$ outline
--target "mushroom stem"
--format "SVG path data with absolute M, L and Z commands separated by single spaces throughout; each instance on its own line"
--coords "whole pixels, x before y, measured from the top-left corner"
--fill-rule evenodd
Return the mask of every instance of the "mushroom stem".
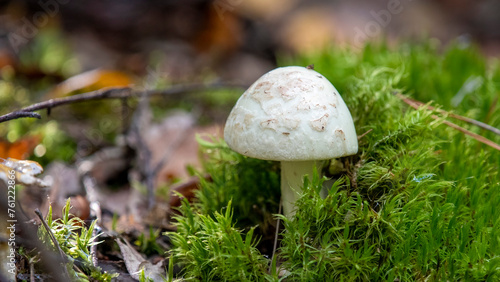
M 302 190 L 303 184 L 303 177 L 306 175 L 312 176 L 315 167 L 320 168 L 323 161 L 312 160 L 310 161 L 281 161 L 281 195 L 283 207 L 283 213 L 287 218 L 291 218 L 295 213 L 295 207 L 294 205 L 300 194 Z

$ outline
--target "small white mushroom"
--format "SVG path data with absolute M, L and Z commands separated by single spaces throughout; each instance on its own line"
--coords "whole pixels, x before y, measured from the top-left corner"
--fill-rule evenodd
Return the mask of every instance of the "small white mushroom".
M 224 139 L 232 150 L 247 156 L 267 160 L 281 161 L 281 189 L 284 214 L 289 217 L 294 214 L 294 203 L 298 197 L 304 175 L 311 175 L 315 166 L 319 166 L 323 160 L 356 154 L 358 149 L 357 137 L 352 118 L 350 112 L 336 89 L 324 76 L 309 68 L 290 66 L 275 69 L 265 74 L 260 78 L 241 96 L 232 110 L 227 120 L 224 131 Z

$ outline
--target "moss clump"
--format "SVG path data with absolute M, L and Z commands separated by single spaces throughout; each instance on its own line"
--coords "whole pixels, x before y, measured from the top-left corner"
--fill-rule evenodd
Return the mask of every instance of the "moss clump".
M 362 54 L 336 51 L 306 56 L 300 59 L 316 63 L 324 67 L 322 58 L 328 62 L 349 61 L 342 71 L 329 67 L 323 74 L 333 82 L 346 81 L 341 92 L 352 113 L 359 134 L 372 129 L 361 141 L 358 155 L 346 161 L 346 175 L 336 182 L 327 199 L 322 199 L 313 191 L 320 183 L 316 181 L 306 183 L 304 197 L 297 203 L 298 212 L 291 221 L 285 220 L 287 228 L 282 244 L 282 256 L 294 279 L 323 279 L 334 276 L 339 280 L 392 281 L 396 279 L 407 281 L 420 280 L 442 280 L 493 281 L 500 278 L 499 220 L 500 212 L 495 209 L 500 199 L 498 173 L 500 161 L 499 153 L 432 119 L 429 111 L 408 109 L 393 93 L 406 92 L 426 102 L 433 98 L 449 110 L 462 88 L 467 88 L 472 75 L 483 83 L 463 97 L 461 103 L 454 108 L 458 113 L 489 122 L 497 128 L 500 124 L 490 113 L 499 113 L 499 107 L 492 102 L 499 90 L 495 80 L 496 66 L 489 72 L 484 60 L 475 49 L 452 46 L 441 56 L 429 45 L 419 46 L 402 46 L 397 52 L 384 47 L 367 46 Z M 466 124 L 461 125 L 479 133 L 478 129 Z M 482 133 L 490 138 L 498 140 L 498 136 Z M 345 73 L 355 74 L 346 78 Z
M 194 210 L 187 201 L 184 201 L 182 207 L 183 216 L 177 217 L 177 232 L 169 233 L 175 248 L 172 252 L 175 260 L 184 266 L 183 272 L 186 277 L 197 279 L 201 281 L 253 281 L 264 280 L 267 275 L 267 261 L 254 246 L 258 243 L 253 237 L 254 228 L 252 228 L 243 236 L 240 231 L 234 227 L 231 200 L 223 212 L 215 212 L 212 217 Z
M 245 228 L 258 225 L 260 234 L 268 235 L 274 231 L 269 229 L 273 223 L 273 212 L 277 214 L 280 194 L 279 169 L 279 163 L 268 161 L 264 161 L 243 156 L 233 151 L 222 140 L 214 140 L 208 141 L 198 138 L 201 149 L 200 157 L 204 169 L 197 174 L 210 174 L 210 180 L 201 177 L 201 188 L 196 195 L 199 201 L 195 204 L 201 213 L 211 215 L 227 206 L 228 202 L 232 200 L 234 212 L 233 218 L 239 227 Z
M 286 280 L 321 281 L 333 280 L 340 281 L 412 281 L 416 280 L 449 281 L 496 281 L 500 279 L 500 189 L 500 153 L 441 123 L 446 116 L 424 109 L 414 110 L 393 94 L 402 93 L 435 106 L 500 127 L 500 107 L 497 102 L 500 91 L 500 69 L 497 62 L 490 63 L 473 47 L 454 44 L 442 53 L 437 51 L 440 47 L 432 42 L 421 45 L 404 45 L 391 49 L 383 45 L 367 45 L 361 52 L 333 49 L 281 61 L 283 65 L 316 65 L 316 70 L 326 77 L 336 86 L 352 113 L 358 135 L 372 130 L 360 139 L 358 155 L 336 160 L 335 173 L 330 175 L 332 188 L 326 198 L 322 199 L 318 192 L 325 181 L 314 174 L 306 179 L 302 196 L 297 203 L 297 212 L 293 218 L 284 220 L 286 228 L 282 235 L 279 257 L 282 269 L 286 269 Z M 275 175 L 272 164 L 242 157 L 227 151 L 223 144 L 216 150 L 205 145 L 203 150 L 211 165 L 204 167 L 216 181 L 202 185 L 196 206 L 210 217 L 216 205 L 219 209 L 233 199 L 232 205 L 240 209 L 238 223 L 261 224 L 247 212 L 258 197 L 243 195 L 237 187 L 244 185 L 252 191 L 248 195 L 258 195 L 261 185 L 266 185 L 264 169 Z M 459 125 L 499 143 L 500 137 L 460 121 L 454 121 Z M 269 212 L 276 207 L 277 197 L 274 193 L 265 196 L 264 202 Z M 243 172 L 253 171 L 257 167 L 261 167 L 260 174 L 241 178 Z M 186 231 L 186 235 L 199 237 L 200 233 Z

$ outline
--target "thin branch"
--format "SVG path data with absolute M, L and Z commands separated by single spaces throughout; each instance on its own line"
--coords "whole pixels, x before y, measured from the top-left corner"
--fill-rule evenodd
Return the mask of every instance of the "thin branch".
M 137 98 L 142 96 L 169 95 L 173 95 L 185 93 L 219 89 L 228 88 L 244 88 L 244 85 L 223 83 L 213 83 L 211 84 L 201 84 L 179 85 L 163 90 L 135 90 L 131 88 L 108 88 L 61 98 L 52 99 L 31 105 L 16 111 L 0 116 L 0 123 L 14 119 L 26 117 L 36 117 L 40 118 L 40 115 L 33 112 L 44 109 L 51 109 L 59 106 L 93 100 Z
M 41 222 L 49 236 L 52 242 L 60 254 L 63 261 L 63 262 L 67 262 L 67 259 L 65 254 L 61 248 L 50 228 L 43 217 L 43 216 L 39 209 L 38 208 L 34 211 L 37 216 L 38 216 L 41 221 Z
M 357 164 L 352 165 L 353 160 L 352 156 L 345 159 L 344 164 L 345 169 L 346 167 L 346 171 L 347 177 L 348 177 L 352 187 L 356 190 L 358 186 L 357 182 L 357 178 L 359 170 L 364 163 L 364 160 L 362 155 L 358 162 L 355 163 Z
M 493 148 L 500 151 L 500 145 L 478 134 L 472 132 L 466 129 L 448 121 L 444 120 L 443 123 L 450 127 L 451 127 L 469 136 L 470 136 L 476 140 Z M 412 108 L 417 109 L 422 105 L 416 102 L 415 102 L 399 93 L 397 93 L 396 96 L 401 99 L 407 104 L 412 107 Z M 435 115 L 430 115 L 434 119 L 439 119 L 439 117 Z
M 93 230 L 92 235 L 93 240 L 92 241 L 93 244 L 90 247 L 90 253 L 93 267 L 98 267 L 97 249 L 97 245 L 95 242 L 96 239 L 99 234 L 98 232 L 100 232 L 97 230 L 101 228 L 96 224 Z
M 145 113 L 149 111 L 149 102 L 146 96 L 143 96 L 140 101 L 137 109 L 134 115 L 130 130 L 135 142 L 135 148 L 137 151 L 138 157 L 140 161 L 139 168 L 143 177 L 145 178 L 145 182 L 147 191 L 147 206 L 150 211 L 152 209 L 155 202 L 154 193 L 154 172 L 152 168 L 151 169 L 152 163 L 152 153 L 148 146 L 147 142 L 143 139 L 143 135 L 141 130 L 151 122 L 151 117 Z
M 6 120 L 13 119 L 28 117 L 29 118 L 34 118 L 41 119 L 41 118 L 40 114 L 33 112 L 28 112 L 24 111 L 20 110 L 22 111 L 18 111 L 12 112 L 10 113 L 0 117 L 0 122 L 2 122 L 2 118 L 5 116 Z
M 53 281 L 69 281 L 69 277 L 64 275 L 64 271 L 61 271 L 60 262 L 60 256 L 55 253 L 51 250 L 47 248 L 46 244 L 44 244 L 38 239 L 36 226 L 30 223 L 29 218 L 24 215 L 19 209 L 21 205 L 16 203 L 16 214 L 20 216 L 17 220 L 19 225 L 16 225 L 16 232 L 20 230 L 19 236 L 16 236 L 15 243 L 16 241 L 16 249 L 22 246 L 29 250 L 36 249 L 40 255 L 40 263 L 47 271 Z M 8 210 L 7 201 L 0 201 L 0 210 Z M 6 190 L 6 186 L 0 183 L 0 192 L 4 192 L 3 195 L 7 194 Z M 0 281 L 7 281 L 2 273 L 0 273 Z M 0 236 L 0 243 L 2 239 Z
M 491 147 L 499 151 L 500 151 L 500 145 L 478 134 L 472 132 L 468 130 L 453 123 L 447 121 L 443 121 L 443 123 L 463 133 L 472 137 L 478 141 Z M 432 117 L 436 119 L 438 119 L 438 117 L 434 115 Z
M 357 137 L 358 141 L 359 140 L 361 139 L 372 131 L 373 131 L 373 129 L 369 129 L 369 130 L 362 134 Z
M 96 182 L 94 178 L 88 172 L 84 172 L 82 176 L 82 182 L 88 199 L 90 203 L 89 205 L 92 216 L 95 216 L 95 220 L 96 222 L 92 234 L 93 242 L 98 234 L 98 229 L 100 229 L 100 225 L 102 221 L 102 213 L 99 201 L 97 196 L 96 189 Z M 90 253 L 92 261 L 92 265 L 97 268 L 97 262 L 98 262 L 96 254 L 97 254 L 97 244 L 92 244 L 90 248 Z
M 436 109 L 440 113 L 445 114 L 453 118 L 464 121 L 471 124 L 475 125 L 481 128 L 492 132 L 498 135 L 500 135 L 500 129 L 494 127 L 485 123 L 466 117 L 462 116 L 439 109 Z M 398 97 L 404 100 L 406 100 L 421 106 L 425 105 L 424 103 L 404 96 L 398 93 Z M 431 110 L 436 110 L 434 107 L 430 106 L 430 105 L 426 107 Z
M 275 235 L 273 244 L 273 248 L 271 260 L 271 263 L 269 267 L 269 273 L 272 273 L 272 268 L 273 264 L 272 262 L 274 261 L 278 244 L 278 238 L 280 226 L 280 217 L 277 217 L 277 221 Z M 282 199 L 280 199 L 278 214 L 281 214 L 282 204 Z
M 34 282 L 36 281 L 34 276 L 35 272 L 34 274 L 35 270 L 34 267 L 35 263 L 34 262 L 30 260 L 29 262 L 30 272 L 30 282 Z
M 37 207 L 34 212 L 39 218 L 54 245 L 58 251 L 62 260 L 62 263 L 67 263 L 68 261 L 66 255 L 61 248 L 50 228 L 48 225 L 39 209 Z M 66 267 L 62 267 L 62 269 L 64 277 L 70 277 Z

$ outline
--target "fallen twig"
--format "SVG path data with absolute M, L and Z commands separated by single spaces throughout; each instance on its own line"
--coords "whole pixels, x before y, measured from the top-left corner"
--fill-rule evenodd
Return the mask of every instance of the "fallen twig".
M 444 120 L 443 123 L 450 127 L 451 127 L 469 136 L 470 136 L 476 140 L 493 148 L 500 151 L 500 145 L 478 134 L 472 132 L 451 122 Z M 423 105 L 425 105 L 422 103 L 406 97 L 399 93 L 395 95 L 410 106 L 415 109 L 417 109 Z M 439 117 L 435 115 L 430 115 L 434 119 L 439 119 Z
M 143 97 L 139 103 L 139 105 L 134 115 L 132 124 L 130 126 L 130 131 L 134 139 L 138 157 L 140 161 L 139 165 L 139 169 L 142 175 L 145 179 L 145 181 L 147 192 L 147 204 L 149 210 L 153 207 L 155 201 L 154 194 L 154 188 L 155 172 L 153 168 L 151 168 L 152 153 L 143 137 L 143 132 L 140 130 L 150 125 L 151 117 L 145 113 L 149 111 L 149 106 L 147 98 Z
M 111 98 L 119 98 L 132 96 L 132 89 L 128 88 L 113 88 L 109 89 L 103 89 L 86 93 L 65 97 L 54 99 L 34 104 L 17 111 L 13 112 L 0 116 L 0 122 L 6 121 L 19 118 L 26 117 L 26 115 L 22 115 L 23 113 L 32 112 L 43 109 L 51 109 L 63 105 L 85 101 Z
M 54 245 L 58 251 L 62 260 L 63 263 L 67 263 L 67 259 L 66 255 L 61 248 L 50 228 L 43 217 L 43 216 L 39 209 L 37 208 L 34 212 L 39 218 Z M 66 267 L 62 267 L 63 271 L 65 277 L 70 277 L 68 272 L 67 271 Z
M 369 129 L 369 130 L 358 136 L 357 139 L 360 140 L 361 139 L 372 131 L 373 131 L 373 129 Z
M 500 151 L 500 145 L 478 134 L 472 132 L 466 129 L 448 121 L 443 121 L 443 123 L 465 134 L 470 136 L 480 142 Z M 438 118 L 437 116 L 433 115 L 432 117 L 436 119 Z
M 96 218 L 96 224 L 93 230 L 92 238 L 96 238 L 98 234 L 98 229 L 100 229 L 99 225 L 102 221 L 102 213 L 99 201 L 98 202 L 97 195 L 95 189 L 96 188 L 95 179 L 86 172 L 82 178 L 83 185 L 85 189 L 87 197 L 90 203 L 89 204 L 91 215 L 94 215 Z M 92 260 L 92 266 L 97 267 L 97 244 L 92 244 L 90 248 L 90 253 Z
M 60 271 L 60 256 L 55 253 L 51 250 L 47 248 L 47 246 L 40 241 L 37 235 L 37 227 L 33 225 L 21 210 L 17 210 L 17 214 L 19 215 L 18 222 L 19 226 L 16 226 L 16 233 L 19 227 L 19 236 L 16 236 L 16 249 L 22 246 L 28 250 L 35 249 L 40 253 L 40 263 L 47 271 L 53 281 L 69 281 L 69 276 L 64 276 L 64 272 Z M 8 210 L 7 201 L 0 201 L 0 210 Z M 0 183 L 0 190 L 4 195 L 7 194 L 6 190 L 6 186 Z M 8 281 L 3 275 L 0 271 L 0 281 Z M 16 203 L 16 208 L 18 209 L 22 206 Z M 0 242 L 2 242 L 2 238 L 0 236 Z
M 30 282 L 34 282 L 36 281 L 35 278 L 34 274 L 35 270 L 34 266 L 35 264 L 34 262 L 30 260 L 29 262 L 30 272 Z
M 278 242 L 278 238 L 280 226 L 280 217 L 278 217 L 277 220 L 275 235 L 273 245 L 273 249 L 270 266 L 269 271 L 269 273 L 272 273 L 272 269 L 273 265 L 272 261 L 274 261 L 276 253 Z M 281 200 L 280 199 L 278 214 L 281 214 L 282 204 Z
M 92 263 L 92 264 L 94 267 L 98 267 L 97 248 L 97 244 L 94 243 L 95 239 L 98 235 L 100 227 L 97 225 L 96 225 L 93 230 L 92 234 L 92 238 L 94 238 L 92 243 L 93 243 L 90 248 L 90 252 Z
M 130 88 L 108 88 L 61 98 L 52 99 L 31 105 L 16 111 L 0 116 L 0 123 L 10 120 L 27 117 L 33 117 L 40 118 L 40 114 L 34 113 L 34 111 L 45 109 L 51 109 L 59 106 L 92 100 L 113 99 L 117 99 L 138 98 L 142 96 L 148 97 L 158 95 L 171 95 L 217 89 L 226 88 L 247 88 L 243 85 L 224 83 L 214 83 L 210 84 L 201 84 L 179 85 L 163 90 L 137 90 Z
M 41 119 L 41 115 L 37 113 L 33 112 L 29 112 L 20 110 L 21 111 L 16 111 L 0 117 L 0 122 L 2 122 L 2 117 L 6 116 L 6 118 L 13 119 L 26 117 L 33 118 Z
M 67 262 L 67 259 L 65 254 L 62 250 L 60 246 L 50 228 L 43 217 L 43 216 L 39 209 L 37 208 L 35 211 L 35 213 L 39 218 L 41 222 L 49 236 L 54 245 L 60 254 L 63 261 L 63 262 Z
M 450 117 L 467 122 L 468 123 L 475 125 L 481 128 L 492 132 L 498 135 L 500 135 L 500 129 L 494 127 L 485 123 L 469 118 L 452 113 L 446 111 L 441 109 L 436 109 L 435 107 L 428 105 L 427 108 L 431 110 L 435 110 L 439 112 L 440 113 L 448 115 Z M 421 106 L 425 105 L 424 103 L 404 96 L 398 93 L 398 97 L 402 99 L 406 102 L 407 101 L 411 102 L 419 106 Z

